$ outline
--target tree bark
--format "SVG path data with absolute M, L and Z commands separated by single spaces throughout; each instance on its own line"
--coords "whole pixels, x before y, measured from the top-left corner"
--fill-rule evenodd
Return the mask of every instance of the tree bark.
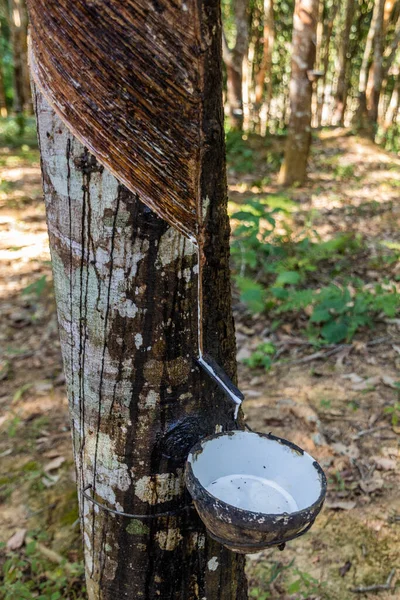
M 355 7 L 355 0 L 347 0 L 345 6 L 345 15 L 342 33 L 340 41 L 338 59 L 338 78 L 335 96 L 335 124 L 343 126 L 346 108 L 349 83 L 349 71 L 348 67 L 349 61 L 349 48 L 351 27 L 353 22 Z
M 77 141 L 36 88 L 35 99 L 44 188 L 61 342 L 69 398 L 89 600 L 200 600 L 246 600 L 247 594 L 243 557 L 229 551 L 208 537 L 184 487 L 183 470 L 188 451 L 195 442 L 212 432 L 234 428 L 234 407 L 196 364 L 198 341 L 198 265 L 195 246 L 143 204 L 137 194 L 128 191 Z M 206 76 L 203 93 L 202 152 L 196 155 L 201 171 L 199 194 L 203 200 L 203 237 L 205 260 L 202 283 L 204 298 L 204 347 L 234 380 L 236 373 L 234 328 L 231 307 L 229 259 L 229 230 L 225 170 L 221 61 L 221 27 L 218 0 L 204 0 L 199 5 L 209 42 L 203 57 Z M 96 506 L 82 493 L 88 485 L 86 493 L 113 511 L 142 515 L 144 519 L 119 516 Z M 170 157 L 161 157 L 166 166 Z
M 243 61 L 246 55 L 249 37 L 247 12 L 248 6 L 248 0 L 235 0 L 234 5 L 236 29 L 236 36 L 234 48 L 230 49 L 225 36 L 223 36 L 223 58 L 225 63 L 227 75 L 227 103 L 231 127 L 240 130 L 243 128 L 243 94 L 242 90 L 243 70 Z
M 306 177 L 307 164 L 311 141 L 311 114 L 312 92 L 312 79 L 311 72 L 314 66 L 316 46 L 316 31 L 318 16 L 318 0 L 296 0 L 295 7 L 292 46 L 292 67 L 289 94 L 290 102 L 290 116 L 284 161 L 279 176 L 279 182 L 283 185 L 289 185 L 295 182 L 302 183 Z
M 28 64 L 27 40 L 28 30 L 28 17 L 25 0 L 9 0 L 10 4 L 10 22 L 14 69 L 14 111 L 18 114 L 26 112 L 32 115 L 33 111 Z

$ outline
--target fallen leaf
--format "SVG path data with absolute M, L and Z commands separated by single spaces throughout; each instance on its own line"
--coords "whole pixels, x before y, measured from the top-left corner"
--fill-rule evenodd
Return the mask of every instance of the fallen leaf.
M 375 456 L 371 458 L 374 460 L 374 461 L 376 465 L 377 469 L 387 471 L 394 470 L 397 468 L 397 464 L 396 460 L 389 458 L 381 457 L 377 457 Z
M 27 529 L 18 529 L 8 540 L 6 546 L 8 550 L 13 551 L 17 550 L 22 547 L 24 543 L 27 531 Z
M 400 346 L 398 346 L 394 344 L 392 346 L 393 350 L 399 354 L 400 354 Z
M 65 461 L 65 457 L 63 456 L 57 456 L 59 457 L 55 458 L 44 466 L 44 471 L 47 472 L 58 469 Z
M 350 380 L 351 382 L 355 384 L 360 383 L 364 381 L 363 378 L 355 373 L 348 373 L 350 374 L 345 374 L 341 375 L 341 378 L 344 379 Z
M 339 575 L 342 577 L 344 577 L 349 570 L 351 569 L 352 563 L 352 562 L 348 560 L 348 561 L 345 562 L 343 566 L 339 568 Z
M 328 509 L 335 510 L 351 510 L 355 508 L 356 506 L 356 502 L 354 501 L 326 501 L 325 505 Z
M 364 493 L 369 494 L 382 489 L 384 484 L 384 482 L 382 478 L 376 477 L 368 481 L 361 481 L 359 485 L 361 489 Z
M 381 376 L 374 376 L 352 386 L 352 389 L 356 391 L 363 391 L 375 386 L 375 385 L 379 384 L 381 380 Z
M 355 459 L 359 458 L 360 454 L 360 450 L 359 449 L 355 444 L 351 444 L 347 446 L 342 443 L 339 442 L 337 443 L 332 444 L 332 448 L 339 454 L 341 454 L 349 457 L 350 458 Z
M 392 388 L 393 389 L 399 389 L 398 385 L 396 385 L 396 381 L 398 384 L 398 380 L 396 380 L 392 377 L 388 375 L 383 375 L 382 378 L 382 382 L 387 386 Z

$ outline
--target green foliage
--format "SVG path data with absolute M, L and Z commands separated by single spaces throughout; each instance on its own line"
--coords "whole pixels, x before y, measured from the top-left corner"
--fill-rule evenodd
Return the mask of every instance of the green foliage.
M 387 414 L 391 415 L 391 423 L 393 426 L 397 426 L 400 420 L 400 381 L 399 381 L 395 383 L 395 385 L 397 389 L 397 401 L 396 401 L 390 406 L 385 408 L 384 410 L 385 414 Z
M 290 212 L 280 204 L 271 209 L 267 199 L 253 199 L 232 215 L 235 225 L 233 230 L 232 253 L 236 283 L 240 293 L 240 298 L 254 314 L 268 309 L 276 316 L 290 313 L 308 316 L 305 332 L 310 340 L 321 343 L 338 343 L 351 340 L 360 328 L 373 325 L 374 317 L 381 314 L 393 319 L 400 308 L 400 296 L 394 284 L 388 281 L 368 287 L 363 281 L 346 274 L 346 268 L 354 254 L 363 249 L 361 238 L 350 234 L 340 234 L 328 241 L 321 241 L 312 230 L 306 229 L 300 237 L 294 238 L 290 225 Z M 269 355 L 261 359 L 261 351 L 257 351 L 257 357 L 252 362 L 261 365 L 264 359 L 266 368 L 270 363 Z M 321 267 L 326 270 L 327 285 L 319 285 L 322 278 Z M 339 274 L 342 281 L 337 283 L 330 282 Z M 276 234 L 278 218 L 280 230 L 284 229 L 285 233 Z M 318 271 L 318 287 L 315 286 L 315 275 Z
M 35 119 L 32 117 L 27 117 L 23 115 L 19 115 L 15 117 L 9 117 L 0 119 L 0 146 L 7 146 L 13 148 L 20 148 L 26 152 L 33 148 L 37 148 L 37 136 Z
M 288 594 L 297 594 L 305 600 L 307 600 L 316 596 L 321 597 L 321 589 L 322 585 L 317 579 L 313 577 L 309 574 L 298 569 L 295 569 L 294 572 L 298 578 L 288 586 Z
M 30 600 L 34 598 L 38 600 L 84 600 L 85 596 L 83 565 L 77 563 L 67 564 L 66 561 L 58 565 L 48 561 L 38 550 L 36 541 L 30 541 L 22 552 L 7 552 L 4 547 L 0 549 L 0 555 L 3 560 L 2 571 L 0 578 L 0 597 L 4 600 Z
M 233 170 L 239 173 L 251 173 L 254 169 L 254 159 L 253 150 L 246 143 L 242 132 L 235 130 L 229 130 L 226 134 L 226 146 L 227 160 Z
M 267 371 L 269 371 L 272 365 L 272 358 L 276 351 L 276 347 L 271 342 L 267 342 L 259 345 L 255 351 L 251 355 L 251 356 L 243 361 L 246 364 L 251 368 L 256 368 L 263 367 Z
M 35 295 L 39 298 L 41 297 L 46 288 L 48 283 L 46 274 L 45 276 L 44 274 L 43 276 L 36 280 L 35 281 L 24 288 L 21 293 L 24 295 L 34 294 Z

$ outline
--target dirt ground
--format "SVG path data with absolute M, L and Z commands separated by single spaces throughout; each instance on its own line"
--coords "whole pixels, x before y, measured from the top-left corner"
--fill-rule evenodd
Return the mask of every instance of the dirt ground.
M 240 383 L 246 397 L 244 409 L 249 427 L 286 437 L 309 451 L 324 466 L 329 482 L 327 504 L 312 530 L 304 537 L 290 543 L 284 551 L 270 550 L 248 558 L 251 598 L 347 600 L 351 598 L 386 599 L 400 598 L 400 544 L 400 428 L 384 410 L 399 401 L 396 386 L 400 361 L 400 319 L 379 319 L 374 328 L 356 336 L 352 343 L 317 351 L 287 322 L 273 332 L 267 317 L 249 317 L 237 301 L 235 305 Z M 39 161 L 36 151 L 13 152 L 5 148 L 0 149 L 0 403 L 0 541 L 7 542 L 19 530 L 22 538 L 42 534 L 42 545 L 73 563 L 80 559 L 79 529 L 67 405 L 57 331 L 44 209 L 41 195 Z M 313 214 L 313 226 L 323 238 L 341 231 L 353 231 L 366 237 L 371 248 L 380 241 L 400 243 L 399 215 L 400 160 L 361 139 L 347 136 L 345 131 L 322 132 L 314 146 L 309 184 L 290 191 L 291 198 L 299 203 L 299 224 L 305 214 Z M 247 368 L 241 361 L 263 341 L 273 341 L 284 361 L 268 373 Z M 241 176 L 230 173 L 230 199 L 237 204 L 250 195 L 276 192 L 273 176 L 262 188 L 253 189 L 254 174 Z M 353 266 L 368 281 L 379 281 L 381 272 L 362 263 Z M 350 166 L 352 175 L 345 181 L 336 175 Z M 386 589 L 380 589 L 392 575 Z

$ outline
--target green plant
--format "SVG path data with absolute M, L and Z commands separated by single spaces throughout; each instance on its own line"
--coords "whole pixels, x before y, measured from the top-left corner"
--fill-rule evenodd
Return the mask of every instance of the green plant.
M 46 288 L 48 283 L 46 275 L 43 275 L 38 279 L 24 288 L 21 293 L 24 295 L 33 294 L 37 296 L 38 298 L 42 295 Z
M 394 383 L 397 389 L 397 401 L 396 401 L 390 406 L 385 408 L 384 410 L 385 414 L 387 414 L 391 415 L 391 423 L 393 426 L 397 426 L 399 422 L 400 418 L 400 381 Z
M 298 594 L 305 600 L 307 600 L 315 596 L 321 597 L 321 588 L 323 584 L 321 583 L 315 578 L 308 573 L 295 569 L 294 572 L 297 576 L 297 579 L 291 583 L 288 587 L 288 594 Z
M 0 597 L 4 600 L 30 600 L 34 598 L 38 600 L 83 600 L 85 596 L 83 577 L 83 566 L 78 563 L 69 563 L 65 561 L 60 564 L 51 563 L 42 555 L 38 549 L 36 541 L 29 541 L 24 549 L 19 552 L 7 552 L 3 545 L 0 551 L 3 560 L 2 571 L 0 578 Z
M 256 368 L 263 367 L 267 371 L 269 371 L 272 365 L 272 358 L 276 351 L 276 347 L 271 342 L 267 342 L 259 345 L 249 358 L 243 360 L 243 362 L 251 368 Z
M 241 131 L 238 131 L 233 129 L 226 132 L 226 149 L 228 165 L 235 171 L 239 173 L 251 173 L 254 169 L 254 155 L 253 151 L 246 142 Z

